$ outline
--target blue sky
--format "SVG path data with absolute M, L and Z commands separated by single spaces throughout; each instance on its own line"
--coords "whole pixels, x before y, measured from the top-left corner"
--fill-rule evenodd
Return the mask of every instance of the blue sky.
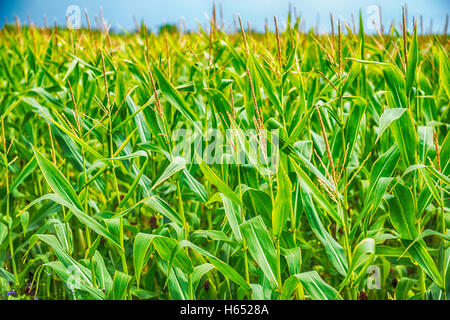
M 388 26 L 394 18 L 397 24 L 401 21 L 402 4 L 407 3 L 409 24 L 412 25 L 412 16 L 423 16 L 424 31 L 428 31 L 430 27 L 430 19 L 433 19 L 433 32 L 442 32 L 446 16 L 450 11 L 450 0 L 413 0 L 409 1 L 393 0 L 259 0 L 216 0 L 217 16 L 219 16 L 219 3 L 221 3 L 223 15 L 226 24 L 232 29 L 233 23 L 233 15 L 240 14 L 245 24 L 249 21 L 252 29 L 263 30 L 265 18 L 268 18 L 270 27 L 273 27 L 273 16 L 276 15 L 282 26 L 286 19 L 289 3 L 297 10 L 308 28 L 318 23 L 320 32 L 330 31 L 330 21 L 329 14 L 331 10 L 336 19 L 340 17 L 351 25 L 351 13 L 357 18 L 360 9 L 367 27 L 371 26 L 370 19 L 378 19 L 375 6 L 380 5 L 382 9 L 383 23 Z M 10 23 L 14 21 L 15 14 L 19 17 L 23 24 L 27 24 L 27 15 L 37 25 L 42 26 L 44 13 L 51 24 L 56 19 L 59 24 L 65 24 L 66 9 L 71 5 L 79 6 L 82 14 L 81 23 L 85 26 L 84 9 L 88 10 L 92 24 L 95 24 L 94 16 L 99 14 L 99 7 L 103 7 L 103 15 L 107 22 L 117 29 L 123 28 L 129 30 L 134 29 L 133 15 L 140 21 L 144 20 L 149 27 L 155 30 L 160 25 L 166 23 L 179 23 L 180 19 L 184 17 L 188 29 L 193 30 L 197 29 L 197 22 L 206 26 L 207 18 L 211 12 L 212 0 L 103 0 L 18 0 L 10 1 L 0 0 L 0 19 L 6 16 Z

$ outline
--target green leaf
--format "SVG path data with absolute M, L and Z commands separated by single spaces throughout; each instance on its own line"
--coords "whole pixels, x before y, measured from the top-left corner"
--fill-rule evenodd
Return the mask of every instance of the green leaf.
M 235 203 L 240 206 L 242 206 L 242 202 L 238 195 L 226 185 L 223 181 L 203 160 L 199 158 L 199 166 L 206 178 L 212 184 L 217 187 L 217 188 L 222 194 L 226 195 L 229 199 Z
M 371 262 L 371 258 L 374 257 L 376 251 L 375 248 L 375 240 L 371 238 L 366 238 L 361 241 L 358 244 L 355 248 L 352 254 L 352 260 L 347 276 L 343 281 L 340 286 L 341 289 L 348 284 L 348 282 L 355 272 L 358 273 L 352 283 L 357 283 L 357 282 L 365 272 L 367 268 Z
M 319 190 L 314 184 L 306 173 L 293 161 L 291 161 L 294 169 L 297 174 L 297 176 L 302 183 L 303 184 L 303 188 L 308 190 L 309 192 L 314 198 L 326 211 L 335 222 L 342 224 L 342 218 L 334 206 L 332 206 L 324 194 L 324 193 Z
M 287 262 L 290 274 L 293 275 L 300 272 L 302 263 L 302 254 L 300 246 L 295 248 L 290 248 L 286 250 L 285 250 L 284 254 Z
M 446 235 L 436 231 L 429 229 L 425 229 L 427 230 L 422 231 L 411 243 L 405 250 L 404 253 L 405 253 L 409 250 L 411 246 L 425 237 L 432 236 L 436 236 L 446 241 L 450 241 L 450 235 Z
M 118 240 L 115 236 L 108 231 L 108 229 L 98 222 L 93 218 L 66 201 L 56 194 L 47 194 L 35 200 L 29 204 L 21 211 L 23 212 L 33 205 L 44 200 L 51 200 L 59 204 L 68 208 L 79 220 L 90 228 L 98 234 L 103 236 L 108 239 L 114 244 L 118 247 L 121 248 L 120 244 Z
M 445 284 L 444 282 L 446 294 L 447 293 L 450 292 L 450 248 L 448 248 L 445 250 L 444 257 L 443 270 L 444 278 Z
M 8 230 L 8 226 L 2 223 L 0 223 L 0 247 L 3 243 L 3 242 L 7 237 L 9 232 Z
M 53 250 L 60 261 L 46 264 L 47 265 L 53 268 L 64 281 L 69 283 L 73 288 L 82 290 L 88 292 L 93 297 L 97 299 L 105 299 L 105 295 L 101 290 L 94 287 L 91 280 L 92 278 L 91 271 L 87 268 L 75 260 L 65 251 L 56 237 L 52 235 L 37 234 L 38 238 L 48 244 Z
M 398 283 L 395 292 L 395 299 L 398 300 L 407 300 L 410 296 L 410 291 L 413 287 L 417 280 L 409 278 L 402 278 Z
M 133 248 L 133 257 L 135 273 L 137 286 L 139 288 L 140 279 L 142 270 L 146 259 L 147 253 L 151 245 L 152 237 L 146 234 L 142 233 L 138 233 L 135 238 Z
M 202 277 L 210 271 L 214 269 L 214 265 L 213 265 L 209 263 L 205 263 L 200 265 L 199 265 L 194 268 L 194 272 L 192 275 L 192 281 L 193 289 L 196 290 L 200 281 Z
M 141 178 L 144 173 L 144 172 L 147 167 L 149 158 L 147 157 L 139 173 L 134 180 L 126 195 L 124 197 L 119 204 L 119 208 L 123 207 L 123 206 L 132 195 L 133 193 L 136 189 Z
M 272 232 L 274 237 L 278 238 L 281 234 L 285 227 L 286 222 L 292 215 L 293 210 L 292 207 L 292 184 L 286 171 L 285 167 L 281 161 L 277 174 L 277 194 L 275 199 L 274 206 L 272 213 Z
M 406 239 L 402 239 L 401 242 L 405 248 L 410 247 L 409 252 L 411 256 L 423 270 L 439 287 L 444 288 L 444 283 L 440 274 L 433 260 L 427 250 L 424 244 L 423 240 L 418 241 L 411 245 L 412 241 Z
M 60 243 L 64 250 L 70 254 L 73 252 L 73 238 L 71 229 L 69 224 L 67 223 L 63 223 L 59 222 L 54 224 L 54 226 L 55 232 Z
M 122 300 L 125 298 L 126 292 L 132 278 L 132 277 L 122 272 L 116 270 L 115 275 L 114 273 L 113 288 L 113 300 Z
M 179 244 L 179 249 L 186 247 L 191 248 L 199 254 L 207 258 L 210 263 L 220 272 L 227 278 L 231 280 L 243 288 L 245 290 L 250 292 L 251 288 L 241 275 L 233 268 L 229 265 L 213 255 L 207 251 L 186 240 L 182 240 Z
M 251 255 L 261 269 L 273 288 L 277 288 L 281 285 L 277 279 L 277 264 L 276 251 L 269 233 L 260 215 L 247 221 L 240 225 L 241 231 L 249 249 Z
M 160 184 L 166 180 L 177 172 L 186 168 L 186 163 L 184 158 L 180 157 L 176 157 L 172 159 L 172 160 L 168 167 L 167 167 L 157 181 L 153 184 L 152 189 L 153 190 L 154 189 Z
M 0 268 L 0 277 L 12 283 L 15 283 L 16 281 L 14 275 L 8 271 L 2 268 Z
M 416 68 L 417 70 L 419 56 L 418 55 L 418 47 L 417 32 L 417 28 L 414 28 L 414 31 L 412 40 L 409 48 L 408 55 L 408 60 L 406 72 L 406 92 L 407 96 L 410 96 L 412 89 L 413 84 L 416 77 Z
M 153 71 L 158 82 L 161 91 L 170 103 L 177 108 L 177 110 L 181 112 L 191 123 L 201 131 L 201 129 L 196 122 L 196 117 L 193 111 L 189 108 L 187 104 L 180 94 L 159 69 L 154 65 L 153 67 Z
M 75 282 L 73 288 L 77 290 L 85 291 L 93 298 L 97 300 L 105 300 L 106 296 L 101 289 L 96 288 L 89 284 L 84 281 L 78 279 L 78 277 L 74 282 L 74 278 L 73 270 L 69 270 L 65 265 L 58 261 L 52 261 L 43 265 L 49 267 L 55 271 L 58 275 L 64 282 L 69 283 Z
M 408 166 L 416 163 L 417 151 L 418 140 L 413 119 L 411 113 L 409 109 L 407 109 L 400 118 L 393 122 L 390 127 L 397 144 L 401 152 L 404 159 Z
M 47 182 L 51 188 L 56 194 L 43 196 L 47 199 L 50 199 L 70 209 L 77 218 L 98 234 L 102 235 L 120 247 L 120 244 L 116 238 L 102 225 L 84 212 L 81 204 L 73 188 L 70 183 L 55 166 L 38 151 L 33 147 L 33 152 L 35 153 L 36 159 L 43 174 Z M 36 202 L 31 202 L 26 208 L 22 210 L 22 212 L 35 203 Z M 38 200 L 43 200 L 43 198 Z
M 359 98 L 355 101 L 345 124 L 344 130 L 346 139 L 346 144 L 345 148 L 348 148 L 347 155 L 347 163 L 351 158 L 351 156 L 356 143 L 356 141 L 360 128 L 362 119 L 366 111 L 367 103 L 364 99 Z
M 393 178 L 380 177 L 377 182 L 370 191 L 371 193 L 368 194 L 364 203 L 364 205 L 361 211 L 357 213 L 357 217 L 354 222 L 349 238 L 351 243 L 355 236 L 360 223 L 370 212 L 376 212 L 387 189 L 393 180 Z
M 204 203 L 208 202 L 207 201 L 207 194 L 205 189 L 203 185 L 191 175 L 189 171 L 185 168 L 184 170 L 183 168 L 183 174 L 180 179 L 182 183 L 189 187 L 192 192 L 196 195 L 198 199 Z
M 377 159 L 372 167 L 371 171 L 370 176 L 369 194 L 373 194 L 374 190 L 382 177 L 390 177 L 394 171 L 396 166 L 399 159 L 400 153 L 398 148 L 395 144 L 392 147 Z
M 91 146 L 69 130 L 63 126 L 55 120 L 53 118 L 49 113 L 47 109 L 41 106 L 35 99 L 27 98 L 22 98 L 22 100 L 35 109 L 40 110 L 39 115 L 47 120 L 52 123 L 73 140 L 94 156 L 96 159 L 103 160 L 102 155 L 98 152 Z
M 99 286 L 108 293 L 112 290 L 113 286 L 113 281 L 106 267 L 104 259 L 98 251 L 95 251 L 94 255 L 93 256 L 93 263 L 95 263 L 95 268 L 96 276 Z
M 53 191 L 65 201 L 79 209 L 82 210 L 82 206 L 71 184 L 65 177 L 57 168 L 54 164 L 45 158 L 39 151 L 32 147 L 34 153 L 37 161 L 44 177 L 49 185 Z
M 389 88 L 391 95 L 392 93 L 394 103 L 396 108 L 407 108 L 407 102 L 405 88 L 405 82 L 401 73 L 398 68 L 391 64 L 383 64 L 383 71 L 387 87 Z
M 237 241 L 241 241 L 242 237 L 241 232 L 239 228 L 239 224 L 242 222 L 241 215 L 241 209 L 227 197 L 224 194 L 220 193 L 221 198 L 223 202 L 227 220 L 232 230 L 234 236 Z
M 182 219 L 176 211 L 164 200 L 158 196 L 152 196 L 142 200 L 142 204 L 143 203 L 149 206 L 149 207 L 163 215 L 173 222 L 181 226 L 183 225 Z
M 450 131 L 448 131 L 446 136 L 442 145 L 440 152 L 440 164 L 442 172 L 445 176 L 449 176 L 450 174 Z
M 385 130 L 389 127 L 391 123 L 400 118 L 406 110 L 407 109 L 401 108 L 386 108 L 382 114 L 379 121 L 379 125 L 377 137 L 377 140 L 381 137 Z
M 250 65 L 258 72 L 252 72 L 259 77 L 259 81 L 262 85 L 265 93 L 268 97 L 271 103 L 280 113 L 283 112 L 277 89 L 276 88 L 265 69 L 260 63 L 258 59 L 254 56 L 253 51 L 250 51 L 249 59 Z
M 444 89 L 446 93 L 448 98 L 450 99 L 450 60 L 447 54 L 442 46 L 439 46 L 439 67 L 440 83 Z
M 312 271 L 308 272 L 305 272 L 291 276 L 284 283 L 281 295 L 281 300 L 285 300 L 289 299 L 292 294 L 300 284 L 304 289 L 310 295 L 312 299 L 317 300 L 342 300 L 342 299 L 337 291 L 323 280 L 316 271 Z
M 415 202 L 411 189 L 402 184 L 398 183 L 394 189 L 394 193 L 395 197 L 388 199 L 388 202 L 390 210 L 390 218 L 394 227 L 400 234 L 403 239 L 407 239 L 412 240 L 418 235 L 417 227 L 415 221 Z
M 35 157 L 33 157 L 23 168 L 16 178 L 12 184 L 10 188 L 10 192 L 12 192 L 34 171 L 37 166 L 37 162 Z
M 183 251 L 179 251 L 172 257 L 173 250 L 179 246 L 177 240 L 159 235 L 152 234 L 138 233 L 135 238 L 133 252 L 134 262 L 136 273 L 136 278 L 140 280 L 140 274 L 146 259 L 146 254 L 152 244 L 162 259 L 171 262 L 177 267 L 183 270 L 185 273 L 190 274 L 194 271 L 190 257 Z
M 252 188 L 250 188 L 247 186 L 243 186 L 242 191 L 242 195 L 244 203 L 246 210 L 251 210 L 256 214 L 261 215 L 264 221 L 267 226 L 271 226 L 272 218 L 272 213 L 273 209 L 271 197 L 266 192 Z
M 300 185 L 301 189 L 301 197 L 303 205 L 305 209 L 306 216 L 313 232 L 317 236 L 324 246 L 331 263 L 341 275 L 346 276 L 348 271 L 348 264 L 345 255 L 343 247 L 335 240 L 332 237 L 325 229 L 315 209 L 309 190 L 305 188 L 303 183 Z

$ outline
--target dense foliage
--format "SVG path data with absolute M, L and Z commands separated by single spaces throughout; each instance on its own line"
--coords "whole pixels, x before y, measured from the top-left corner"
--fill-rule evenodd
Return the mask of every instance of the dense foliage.
M 450 67 L 447 35 L 421 35 L 392 28 L 387 34 L 364 35 L 362 20 L 358 31 L 338 27 L 332 36 L 298 32 L 298 21 L 288 21 L 286 30 L 263 34 L 244 32 L 226 33 L 216 26 L 195 33 L 165 32 L 155 35 L 142 28 L 137 33 L 117 35 L 86 29 L 79 30 L 8 26 L 1 31 L 0 54 L 1 171 L 0 186 L 0 299 L 412 299 L 448 299 L 450 293 L 449 202 L 450 148 L 449 125 Z M 178 156 L 174 133 L 182 128 L 193 150 L 194 135 L 206 146 L 215 139 L 207 132 L 233 130 L 237 136 L 229 139 L 235 153 L 219 155 L 214 162 L 205 161 L 198 152 Z M 275 170 L 268 170 L 257 154 L 276 155 Z M 246 162 L 229 161 L 241 152 Z

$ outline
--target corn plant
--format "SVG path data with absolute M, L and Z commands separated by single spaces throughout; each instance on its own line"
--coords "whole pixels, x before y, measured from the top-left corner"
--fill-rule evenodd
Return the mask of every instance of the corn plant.
M 228 33 L 213 18 L 208 28 L 199 27 L 199 32 L 150 32 L 144 24 L 134 33 L 114 34 L 104 30 L 8 25 L 1 31 L 0 54 L 1 171 L 0 190 L 0 299 L 282 299 L 448 299 L 450 294 L 449 202 L 450 162 L 449 110 L 450 80 L 449 40 L 447 35 L 425 35 L 415 30 L 391 28 L 373 35 L 365 34 L 361 17 L 358 31 L 339 21 L 332 35 L 300 30 L 300 18 L 288 17 L 285 31 L 279 29 L 275 18 L 276 32 L 257 33 L 241 27 Z M 186 141 L 181 151 L 179 138 Z M 231 152 L 221 152 L 225 144 Z

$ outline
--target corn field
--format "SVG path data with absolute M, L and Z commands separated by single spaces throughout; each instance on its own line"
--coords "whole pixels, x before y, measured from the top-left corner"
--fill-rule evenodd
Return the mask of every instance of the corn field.
M 445 300 L 450 298 L 450 158 L 449 111 L 450 83 L 449 36 L 425 34 L 394 25 L 374 34 L 366 34 L 362 18 L 353 28 L 339 21 L 331 34 L 319 34 L 313 30 L 299 32 L 300 19 L 289 17 L 285 28 L 281 29 L 275 18 L 276 32 L 257 33 L 242 25 L 240 17 L 237 32 L 225 32 L 214 19 L 209 27 L 195 32 L 167 31 L 156 34 L 149 31 L 144 24 L 135 33 L 115 34 L 104 30 L 8 25 L 1 30 L 0 55 L 1 172 L 0 181 L 0 299 L 81 300 L 89 299 L 136 300 L 144 299 L 172 300 L 298 300 L 417 299 Z

